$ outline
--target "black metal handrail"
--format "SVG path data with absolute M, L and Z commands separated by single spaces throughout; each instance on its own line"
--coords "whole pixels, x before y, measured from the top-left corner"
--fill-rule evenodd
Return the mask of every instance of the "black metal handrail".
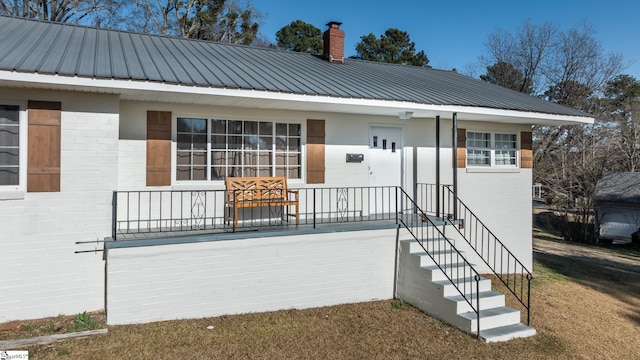
M 398 220 L 408 231 L 456 289 L 476 314 L 477 336 L 480 337 L 480 289 L 479 284 L 481 277 L 475 269 L 438 227 L 443 225 L 438 224 L 431 219 L 401 187 L 396 188 L 400 197 L 399 202 L 405 206 Z M 472 283 L 469 279 L 475 280 L 475 292 Z
M 119 236 L 127 234 L 149 234 L 167 232 L 185 232 L 190 231 L 209 232 L 231 232 L 242 229 L 288 225 L 296 225 L 295 221 L 287 218 L 285 206 L 260 206 L 239 208 L 239 222 L 231 221 L 228 203 L 229 196 L 234 197 L 225 190 L 144 190 L 140 191 L 115 191 L 113 195 L 112 226 L 112 237 L 115 241 Z M 388 220 L 397 222 L 396 186 L 378 186 L 376 187 L 332 187 L 291 189 L 298 192 L 298 224 L 315 226 L 325 224 Z
M 523 306 L 527 313 L 527 325 L 530 325 L 530 294 L 532 274 L 522 263 L 476 215 L 467 205 L 454 195 L 450 185 L 442 185 L 442 214 L 457 214 L 453 216 L 448 216 L 447 220 L 457 231 L 483 261 Z

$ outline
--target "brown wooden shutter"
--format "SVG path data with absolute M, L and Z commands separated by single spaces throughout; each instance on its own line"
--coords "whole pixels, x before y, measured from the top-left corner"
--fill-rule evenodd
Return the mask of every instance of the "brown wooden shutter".
M 28 154 L 27 175 L 27 192 L 60 192 L 61 126 L 61 102 L 28 101 L 28 141 L 27 150 Z
M 171 112 L 157 111 L 147 111 L 147 144 L 146 148 L 147 152 L 146 163 L 146 186 L 166 186 L 171 185 Z
M 325 120 L 315 120 L 307 119 L 307 143 L 306 147 L 307 157 L 307 184 L 320 184 L 325 182 Z
M 457 168 L 466 168 L 466 129 L 458 128 L 457 131 Z
M 533 153 L 532 132 L 520 132 L 521 142 L 521 168 L 533 168 Z

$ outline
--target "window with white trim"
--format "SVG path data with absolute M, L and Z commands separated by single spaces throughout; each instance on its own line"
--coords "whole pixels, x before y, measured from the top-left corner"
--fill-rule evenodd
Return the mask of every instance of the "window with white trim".
M 0 187 L 18 187 L 21 181 L 20 177 L 20 134 L 20 111 L 19 106 L 13 105 L 0 105 Z
M 497 167 L 513 167 L 517 166 L 517 134 L 502 133 L 472 132 L 467 132 L 467 166 L 474 166 Z
M 177 144 L 176 157 L 176 181 L 205 180 L 223 180 L 229 177 L 283 176 L 298 180 L 301 176 L 301 147 L 300 124 L 281 123 L 266 121 L 249 121 L 216 119 L 182 118 L 178 117 L 176 127 Z

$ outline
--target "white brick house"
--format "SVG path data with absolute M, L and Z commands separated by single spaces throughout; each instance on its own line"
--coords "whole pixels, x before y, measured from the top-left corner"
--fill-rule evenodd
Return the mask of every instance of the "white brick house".
M 310 195 L 309 189 L 365 189 L 373 186 L 400 187 L 418 203 L 425 184 L 454 184 L 457 195 L 515 255 L 526 269 L 531 269 L 531 125 L 579 124 L 593 121 L 582 113 L 447 71 L 342 59 L 340 53 L 318 56 L 0 17 L 0 250 L 5 264 L 0 281 L 0 322 L 107 308 L 109 324 L 118 324 L 333 304 L 395 297 L 396 224 L 363 229 L 327 227 L 306 232 L 303 226 L 272 232 L 235 233 L 109 242 L 124 226 L 151 226 L 116 222 L 126 208 L 119 195 L 129 191 L 143 197 L 150 191 L 224 191 L 224 178 L 238 176 L 286 176 L 289 187 Z M 400 209 L 377 198 L 373 194 L 340 200 L 363 203 L 358 216 L 373 218 L 379 203 L 397 214 Z M 324 40 L 334 42 L 328 49 L 342 49 L 340 24 L 332 23 Z M 395 189 L 379 194 L 390 199 Z M 224 206 L 222 198 L 208 206 Z

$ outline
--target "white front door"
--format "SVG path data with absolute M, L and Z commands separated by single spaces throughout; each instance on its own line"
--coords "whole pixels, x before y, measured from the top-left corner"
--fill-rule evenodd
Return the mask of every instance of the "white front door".
M 402 136 L 402 128 L 386 126 L 371 126 L 370 128 L 368 161 L 369 165 L 369 185 L 371 189 L 369 198 L 370 204 L 370 212 L 375 214 L 388 213 L 392 213 L 396 211 L 396 189 L 389 187 L 401 186 L 402 182 L 402 149 L 403 145 Z

